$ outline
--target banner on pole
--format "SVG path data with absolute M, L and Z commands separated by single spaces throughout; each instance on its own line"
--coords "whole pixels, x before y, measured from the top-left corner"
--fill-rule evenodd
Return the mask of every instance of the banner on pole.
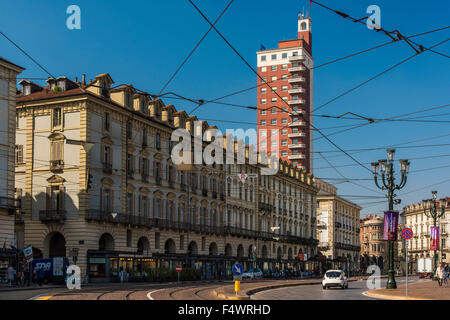
M 397 234 L 398 222 L 399 212 L 397 211 L 388 211 L 384 213 L 384 240 L 397 240 Z
M 437 227 L 432 226 L 430 229 L 430 250 L 440 250 L 439 231 L 439 227 L 435 226 Z

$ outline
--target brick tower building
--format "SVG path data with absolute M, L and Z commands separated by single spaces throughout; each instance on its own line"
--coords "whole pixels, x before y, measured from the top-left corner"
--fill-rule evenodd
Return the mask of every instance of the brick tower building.
M 277 152 L 279 157 L 309 172 L 312 171 L 312 131 L 305 119 L 312 124 L 313 77 L 311 18 L 299 13 L 298 20 L 298 39 L 280 41 L 276 49 L 266 49 L 257 52 L 257 61 L 258 73 L 267 84 L 258 78 L 258 113 L 257 117 L 258 125 L 258 151 L 266 151 L 270 155 Z

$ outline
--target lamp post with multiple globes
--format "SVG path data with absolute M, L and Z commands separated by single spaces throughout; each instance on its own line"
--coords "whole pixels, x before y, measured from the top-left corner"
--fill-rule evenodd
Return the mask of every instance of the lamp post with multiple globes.
M 401 175 L 401 180 L 399 184 L 395 184 L 394 169 L 394 159 L 395 149 L 388 149 L 387 151 L 388 159 L 379 160 L 378 163 L 372 163 L 372 171 L 374 176 L 374 180 L 377 187 L 382 190 L 387 190 L 388 194 L 388 210 L 393 212 L 395 194 L 394 192 L 401 189 L 405 186 L 407 179 L 407 175 L 409 171 L 410 162 L 405 159 L 399 159 Z M 388 274 L 387 289 L 393 289 L 397 288 L 394 273 L 394 240 L 388 240 Z M 379 184 L 378 179 L 379 173 L 381 176 L 382 185 Z M 396 199 L 395 204 L 399 203 L 398 199 Z

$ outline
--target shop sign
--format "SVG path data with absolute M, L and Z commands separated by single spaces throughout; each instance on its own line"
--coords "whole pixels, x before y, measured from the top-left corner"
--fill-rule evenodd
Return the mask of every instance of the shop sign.
M 24 256 L 28 263 L 30 263 L 33 259 L 33 253 L 32 246 L 30 245 L 28 246 L 27 247 L 23 249 Z
M 89 258 L 89 262 L 93 264 L 104 264 L 106 263 L 106 259 L 104 258 Z

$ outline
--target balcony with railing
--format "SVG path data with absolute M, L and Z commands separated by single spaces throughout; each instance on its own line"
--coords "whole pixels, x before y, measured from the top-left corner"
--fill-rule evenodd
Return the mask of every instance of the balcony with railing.
M 288 90 L 289 95 L 290 94 L 295 94 L 304 93 L 307 91 L 303 88 L 295 88 L 297 89 L 292 89 Z
M 297 155 L 290 155 L 289 154 L 288 159 L 291 160 L 305 159 L 307 157 L 304 155 L 301 154 Z
M 326 223 L 322 221 L 318 221 L 317 226 L 318 229 L 326 229 L 327 227 L 327 223 Z
M 298 67 L 294 67 L 288 68 L 289 73 L 290 72 L 295 72 L 304 71 L 307 69 L 303 66 L 296 66 Z
M 102 163 L 103 172 L 108 174 L 112 174 L 112 164 L 110 163 Z
M 299 83 L 304 82 L 307 80 L 303 77 L 294 77 L 289 79 L 288 78 L 288 83 Z
M 293 55 L 288 57 L 289 61 L 305 61 L 305 59 L 306 59 L 304 55 Z
M 17 208 L 20 208 L 21 204 L 21 200 L 19 199 L 10 198 L 6 197 L 0 197 L 0 208 L 3 209 L 9 210 L 10 215 L 11 214 L 14 214 Z
M 39 213 L 39 220 L 44 223 L 49 222 L 62 222 L 66 220 L 66 216 L 67 212 L 66 210 L 58 209 L 53 209 L 49 210 L 40 210 Z
M 290 105 L 294 105 L 305 104 L 306 102 L 306 100 L 300 99 L 292 99 L 294 100 L 289 100 L 288 103 Z
M 53 171 L 58 171 L 63 170 L 64 165 L 64 161 L 62 160 L 50 160 L 50 170 Z
M 305 126 L 306 123 L 302 121 L 297 121 L 289 123 L 289 127 Z
M 327 242 L 319 242 L 318 247 L 320 249 L 325 250 L 329 248 L 329 243 Z
M 289 144 L 288 147 L 289 149 L 304 148 L 305 148 L 305 144 L 301 143 L 297 144 Z
M 298 132 L 296 133 L 292 133 L 288 134 L 289 139 L 290 138 L 305 137 L 306 135 L 306 133 L 302 132 Z
M 126 171 L 128 179 L 129 178 L 133 178 L 134 174 L 134 171 L 131 169 L 127 169 Z

